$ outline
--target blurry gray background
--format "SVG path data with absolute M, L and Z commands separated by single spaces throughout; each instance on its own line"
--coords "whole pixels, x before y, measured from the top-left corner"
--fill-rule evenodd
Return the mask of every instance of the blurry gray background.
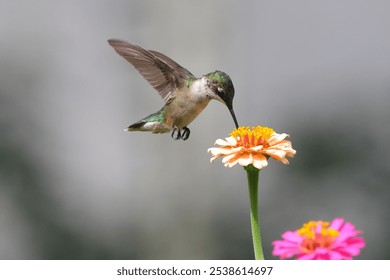
M 329 220 L 341 216 L 363 230 L 367 244 L 358 259 L 389 259 L 389 206 L 390 68 L 390 5 L 388 1 L 151 1 L 1 1 L 0 9 L 0 259 L 253 259 L 246 175 L 241 167 L 225 168 L 220 161 L 210 164 L 208 150 L 217 138 L 227 137 L 234 126 L 227 108 L 213 101 L 190 126 L 192 133 L 188 141 L 173 141 L 169 134 L 125 133 L 123 128 L 162 107 L 162 101 L 149 84 L 106 43 L 108 38 L 120 38 L 166 54 L 199 77 L 216 69 L 228 72 L 234 83 L 236 91 L 234 106 L 240 125 L 271 125 L 276 131 L 289 133 L 297 154 L 288 167 L 273 161 L 260 174 L 260 215 L 266 258 L 272 258 L 272 241 L 278 239 L 284 231 L 296 229 L 309 220 Z

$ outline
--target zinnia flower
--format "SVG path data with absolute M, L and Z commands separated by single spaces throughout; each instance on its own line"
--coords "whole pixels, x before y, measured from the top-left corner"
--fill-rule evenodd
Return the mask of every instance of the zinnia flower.
M 247 166 L 251 164 L 258 169 L 260 169 L 268 165 L 267 159 L 271 157 L 285 164 L 288 164 L 286 157 L 293 157 L 296 152 L 292 147 L 291 142 L 284 139 L 290 135 L 285 133 L 279 134 L 275 132 L 272 128 L 266 127 L 258 126 L 251 129 L 248 127 L 240 127 L 232 131 L 230 137 L 224 138 L 227 140 L 218 139 L 215 144 L 221 146 L 207 149 L 212 155 L 211 162 L 213 162 L 216 158 L 223 157 L 222 162 L 228 167 L 232 167 L 238 163 L 242 166 Z
M 274 249 L 273 251 L 273 255 L 278 256 L 282 259 L 292 257 L 297 254 L 296 260 L 338 260 L 345 259 L 349 260 L 360 253 L 360 249 L 365 246 L 364 238 L 356 236 L 362 232 L 355 230 L 354 225 L 348 222 L 344 223 L 344 219 L 340 218 L 336 218 L 331 223 L 322 221 L 311 221 L 305 224 L 298 230 L 285 232 L 282 236 L 283 240 L 278 240 L 273 242 Z

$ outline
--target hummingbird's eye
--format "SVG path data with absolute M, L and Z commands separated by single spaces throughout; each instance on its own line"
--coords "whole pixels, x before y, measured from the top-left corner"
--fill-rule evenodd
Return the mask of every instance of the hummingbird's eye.
M 221 93 L 225 92 L 224 91 L 222 87 L 218 87 L 217 90 Z

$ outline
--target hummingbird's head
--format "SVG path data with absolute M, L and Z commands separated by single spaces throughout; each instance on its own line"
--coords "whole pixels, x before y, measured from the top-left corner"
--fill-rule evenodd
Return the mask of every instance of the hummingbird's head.
M 233 103 L 234 93 L 235 93 L 233 84 L 229 76 L 225 73 L 217 70 L 204 76 L 207 80 L 207 86 L 210 90 L 210 94 L 209 97 L 213 99 L 217 100 L 225 104 L 228 108 L 233 118 L 235 124 L 238 129 L 238 125 L 239 127 L 233 108 Z

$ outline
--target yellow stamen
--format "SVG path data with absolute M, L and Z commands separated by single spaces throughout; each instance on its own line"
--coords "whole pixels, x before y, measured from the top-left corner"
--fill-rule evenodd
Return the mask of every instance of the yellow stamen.
M 271 136 L 275 131 L 271 128 L 267 127 L 258 126 L 256 127 L 252 127 L 252 129 L 249 127 L 240 127 L 236 129 L 235 129 L 229 134 L 232 136 L 236 139 L 238 143 L 236 144 L 239 146 L 243 146 L 247 148 L 262 145 L 266 147 L 270 146 L 269 145 L 268 141 Z
M 298 230 L 298 234 L 302 236 L 303 240 L 301 246 L 302 250 L 306 252 L 311 252 L 320 247 L 323 248 L 328 248 L 332 243 L 335 238 L 339 235 L 339 231 L 328 227 L 331 223 L 322 221 L 310 221 L 305 224 Z
M 303 225 L 301 229 L 298 230 L 298 233 L 302 236 L 304 236 L 308 238 L 314 238 L 317 232 L 317 228 L 320 227 L 320 234 L 323 236 L 331 236 L 333 237 L 338 235 L 340 233 L 336 230 L 328 227 L 330 226 L 329 222 L 319 221 L 309 221 L 309 222 Z

